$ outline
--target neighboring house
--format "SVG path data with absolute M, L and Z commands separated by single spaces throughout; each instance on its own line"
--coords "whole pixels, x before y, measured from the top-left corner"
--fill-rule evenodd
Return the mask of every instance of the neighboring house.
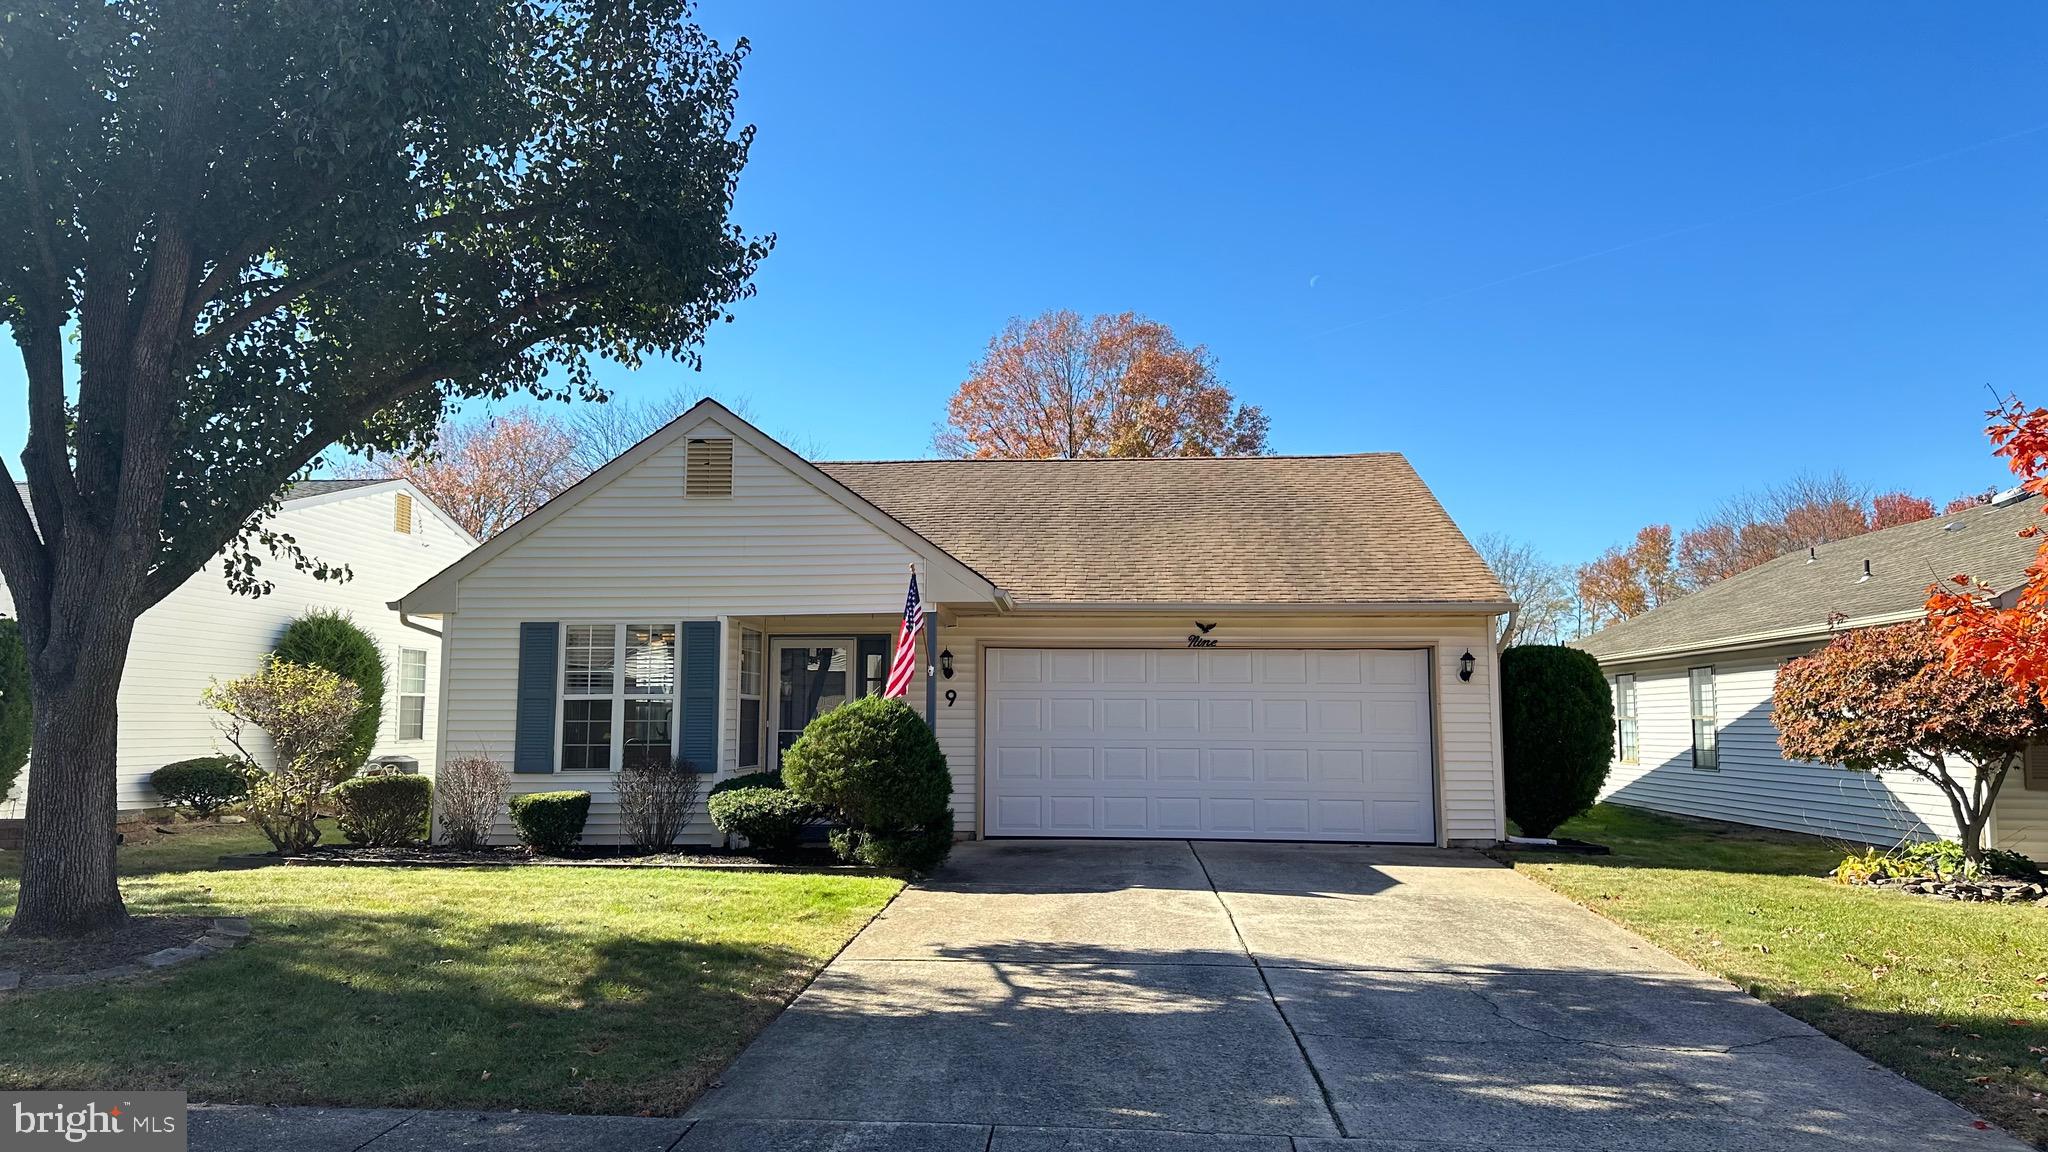
M 147 778 L 164 764 L 225 749 L 213 711 L 200 702 L 208 683 L 257 672 L 290 621 L 312 609 L 344 610 L 380 644 L 387 665 L 382 727 L 374 754 L 409 756 L 431 771 L 440 640 L 432 625 L 408 624 L 391 605 L 400 595 L 476 546 L 474 539 L 406 480 L 307 480 L 290 488 L 270 526 L 291 536 L 309 556 L 351 569 L 351 579 L 322 581 L 266 554 L 259 573 L 275 585 L 272 592 L 256 599 L 231 593 L 218 563 L 209 563 L 139 618 L 119 695 L 118 804 L 125 812 L 157 803 Z M 0 808 L 0 818 L 21 817 L 28 781 L 26 772 Z M 0 614 L 12 615 L 12 603 L 0 589 Z
M 1989 505 L 1866 534 L 1779 558 L 1576 642 L 1599 659 L 1615 693 L 1616 755 L 1603 798 L 1644 808 L 1889 846 L 1905 841 L 1954 837 L 1957 828 L 1948 805 L 1934 785 L 1909 772 L 1866 773 L 1781 758 L 1770 708 L 1778 669 L 1784 661 L 1824 645 L 1837 630 L 1897 623 L 1922 618 L 1928 586 L 1961 572 L 2006 592 L 2017 587 L 2040 542 L 2018 533 L 2041 522 L 2040 500 L 2014 492 Z M 2029 752 L 2026 765 L 2008 776 L 1994 809 L 1986 841 L 2048 860 L 2048 757 Z
M 637 748 L 665 749 L 717 775 L 771 768 L 811 718 L 851 697 L 879 691 L 913 564 L 935 618 L 908 701 L 931 718 L 955 780 L 953 807 L 963 836 L 1142 837 L 1489 843 L 1503 834 L 1493 622 L 1509 608 L 1504 590 L 1403 458 L 1392 454 L 1298 458 L 939 461 L 810 464 L 713 401 L 705 401 L 403 598 L 404 611 L 444 622 L 440 757 L 484 755 L 508 764 L 516 792 L 584 788 L 595 794 L 586 840 L 610 844 L 620 837 L 612 773 Z

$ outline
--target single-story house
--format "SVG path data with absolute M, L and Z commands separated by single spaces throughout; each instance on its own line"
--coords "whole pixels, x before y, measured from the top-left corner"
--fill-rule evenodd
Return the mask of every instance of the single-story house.
M 933 725 L 953 775 L 957 832 L 963 836 L 1236 838 L 1472 844 L 1504 835 L 1494 635 L 1508 596 L 1408 463 L 1396 454 L 1315 457 L 810 463 L 708 399 L 402 598 L 405 613 L 444 621 L 440 757 L 485 755 L 510 765 L 514 791 L 588 789 L 594 797 L 587 842 L 620 838 L 612 776 L 632 747 L 659 747 L 717 776 L 772 768 L 810 720 L 849 698 L 880 691 L 913 567 L 933 619 L 909 700 Z
M 2042 521 L 2040 500 L 2015 490 L 1986 505 L 1869 533 L 1782 557 L 1602 630 L 1576 644 L 1598 658 L 1609 679 L 1616 705 L 1615 759 L 1602 798 L 1647 809 L 1821 835 L 1889 847 L 1906 841 L 1955 837 L 1955 822 L 1946 800 L 1931 783 L 1910 772 L 1867 773 L 1782 758 L 1770 709 L 1778 668 L 1787 660 L 1816 649 L 1841 630 L 1921 619 L 1928 585 L 1962 572 L 2002 590 L 2016 589 L 2040 542 L 2018 533 Z M 2024 768 L 2009 775 L 1993 810 L 1986 842 L 2048 860 L 2048 757 L 2029 752 Z
M 390 605 L 398 596 L 473 548 L 476 541 L 407 480 L 308 480 L 287 491 L 270 526 L 291 536 L 311 557 L 350 568 L 351 579 L 322 581 L 281 561 L 264 564 L 262 575 L 274 585 L 270 594 L 254 598 L 232 594 L 217 563 L 209 563 L 139 618 L 118 698 L 118 805 L 125 812 L 156 805 L 148 777 L 163 764 L 224 750 L 214 711 L 200 702 L 207 685 L 258 671 L 290 621 L 315 608 L 346 612 L 380 644 L 386 661 L 385 702 L 375 755 L 408 757 L 430 772 L 435 751 L 433 714 L 440 663 L 440 637 L 431 625 L 409 624 Z M 19 818 L 24 812 L 28 771 L 0 804 L 0 818 Z M 12 615 L 12 601 L 0 590 L 0 615 Z

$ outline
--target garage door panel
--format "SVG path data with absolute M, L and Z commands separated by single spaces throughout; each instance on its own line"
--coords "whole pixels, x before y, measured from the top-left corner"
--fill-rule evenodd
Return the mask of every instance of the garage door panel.
M 1096 730 L 1097 700 L 1092 698 L 1055 697 L 1048 701 L 1052 732 L 1056 736 L 1064 736 L 1074 733 L 1092 733 Z
M 1200 651 L 1201 661 L 1204 666 L 1204 681 L 1211 684 L 1224 685 L 1248 685 L 1254 682 L 1253 667 L 1253 654 L 1248 652 L 1209 649 Z
M 1102 778 L 1106 781 L 1140 781 L 1148 779 L 1148 749 L 1140 747 L 1104 747 L 1101 752 Z
M 1309 652 L 1298 651 L 1268 651 L 1259 654 L 1260 670 L 1260 682 L 1269 685 L 1299 685 L 1308 683 Z
M 1436 832 L 1427 654 L 1419 651 L 1281 649 L 997 650 L 991 653 L 986 694 L 989 835 L 1187 837 L 1432 841 Z
M 1253 729 L 1253 715 L 1255 701 L 1248 697 L 1221 697 L 1203 701 L 1203 708 L 1206 714 L 1203 730 L 1207 736 L 1239 736 L 1250 735 Z
M 1203 755 L 1207 767 L 1202 777 L 1208 781 L 1230 783 L 1249 782 L 1254 779 L 1254 750 L 1248 747 L 1204 749 Z

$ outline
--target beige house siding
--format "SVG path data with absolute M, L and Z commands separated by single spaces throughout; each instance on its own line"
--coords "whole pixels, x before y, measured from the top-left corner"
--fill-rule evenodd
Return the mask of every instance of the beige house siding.
M 278 531 L 290 534 L 310 557 L 350 567 L 352 579 L 323 582 L 279 559 L 267 559 L 260 572 L 276 586 L 270 594 L 253 599 L 230 592 L 217 561 L 209 564 L 139 618 L 119 695 L 118 804 L 125 811 L 157 803 L 147 777 L 168 762 L 225 750 L 212 711 L 199 702 L 208 684 L 257 671 L 285 628 L 295 618 L 315 608 L 347 611 L 381 646 L 387 667 L 383 714 L 375 755 L 398 754 L 418 758 L 424 772 L 434 767 L 440 644 L 436 634 L 406 626 L 388 604 L 475 546 L 464 534 L 435 516 L 422 496 L 412 498 L 414 533 L 395 531 L 395 498 L 409 486 L 390 483 L 287 503 L 271 522 Z M 425 739 L 398 740 L 398 650 L 404 647 L 428 652 Z M 26 772 L 6 801 L 0 801 L 0 818 L 20 817 L 27 786 Z M 0 589 L 0 612 L 12 615 L 12 603 Z

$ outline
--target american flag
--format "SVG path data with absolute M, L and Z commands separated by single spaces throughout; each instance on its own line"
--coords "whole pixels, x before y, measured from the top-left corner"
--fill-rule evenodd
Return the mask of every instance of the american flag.
M 894 652 L 883 695 L 889 698 L 903 698 L 907 696 L 916 666 L 916 642 L 924 627 L 924 609 L 918 589 L 915 570 L 911 572 L 903 618 L 896 637 Z

